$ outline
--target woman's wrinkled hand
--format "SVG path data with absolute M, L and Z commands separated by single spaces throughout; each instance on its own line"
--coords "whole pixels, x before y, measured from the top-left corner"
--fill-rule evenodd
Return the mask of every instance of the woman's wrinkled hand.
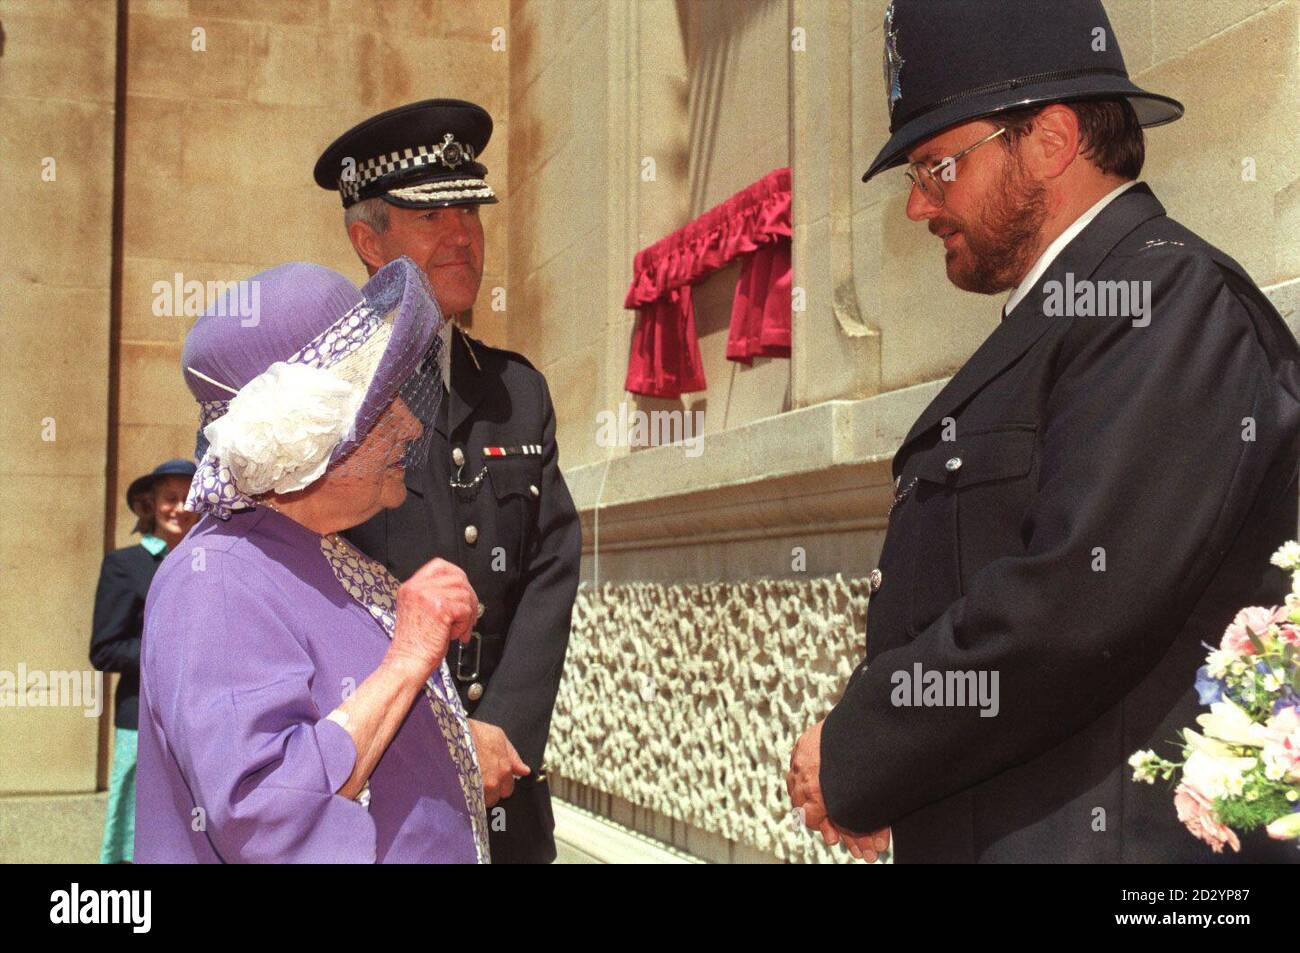
M 442 663 L 452 641 L 468 642 L 478 615 L 478 600 L 463 570 L 443 559 L 435 558 L 426 564 L 398 588 L 396 619 L 393 641 L 388 654 L 395 659 L 417 665 L 424 679 Z

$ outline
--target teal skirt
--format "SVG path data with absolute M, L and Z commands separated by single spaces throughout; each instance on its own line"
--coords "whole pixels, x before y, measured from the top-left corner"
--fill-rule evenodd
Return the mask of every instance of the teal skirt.
M 113 758 L 109 785 L 104 833 L 99 862 L 106 864 L 129 862 L 133 859 L 137 746 L 137 730 L 120 728 L 115 729 Z

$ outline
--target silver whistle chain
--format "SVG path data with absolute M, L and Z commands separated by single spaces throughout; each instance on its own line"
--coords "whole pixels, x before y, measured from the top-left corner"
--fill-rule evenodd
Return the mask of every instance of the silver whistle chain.
M 904 500 L 915 486 L 919 477 L 913 477 L 909 483 L 900 492 L 899 487 L 901 476 L 895 482 L 895 491 L 893 500 L 887 513 L 887 517 L 892 514 L 895 507 Z

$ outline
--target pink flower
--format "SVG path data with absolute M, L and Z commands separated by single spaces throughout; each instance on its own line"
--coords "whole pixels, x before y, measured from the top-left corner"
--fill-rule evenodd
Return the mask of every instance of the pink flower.
M 1280 640 L 1284 643 L 1289 643 L 1300 647 L 1300 630 L 1293 625 L 1288 624 L 1281 627 L 1279 633 Z
M 1282 607 L 1270 609 L 1256 606 L 1241 609 L 1226 630 L 1221 642 L 1220 649 L 1239 657 L 1255 653 L 1255 648 L 1250 639 L 1248 630 L 1261 638 L 1270 625 L 1281 622 L 1287 618 L 1289 611 Z
M 1235 833 L 1219 821 L 1213 811 L 1212 803 L 1194 788 L 1183 782 L 1175 790 L 1175 806 L 1178 818 L 1194 836 L 1208 844 L 1215 853 L 1221 853 L 1225 843 L 1236 852 L 1240 852 L 1240 843 Z
M 1274 767 L 1280 774 L 1282 779 L 1300 780 L 1300 714 L 1295 707 L 1286 707 L 1268 720 L 1262 733 L 1264 741 L 1261 754 L 1266 764 Z

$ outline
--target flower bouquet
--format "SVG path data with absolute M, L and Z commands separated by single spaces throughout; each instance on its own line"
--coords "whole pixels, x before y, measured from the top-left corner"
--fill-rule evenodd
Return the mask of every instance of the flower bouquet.
M 1270 562 L 1292 574 L 1292 588 L 1282 608 L 1242 608 L 1227 629 L 1217 649 L 1212 647 L 1197 674 L 1196 687 L 1200 701 L 1210 709 L 1196 719 L 1202 732 L 1184 729 L 1183 762 L 1168 761 L 1149 750 L 1137 751 L 1129 760 L 1136 781 L 1154 783 L 1158 777 L 1175 783 L 1174 802 L 1179 820 L 1218 854 L 1227 845 L 1239 852 L 1238 834 L 1263 827 L 1271 837 L 1282 840 L 1300 837 L 1300 544 L 1292 540 L 1279 549 Z

